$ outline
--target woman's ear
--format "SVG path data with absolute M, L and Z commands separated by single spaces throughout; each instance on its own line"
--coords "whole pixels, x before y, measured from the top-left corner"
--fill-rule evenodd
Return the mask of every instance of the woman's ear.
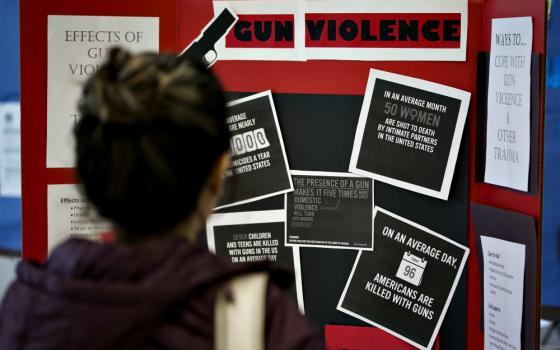
M 209 180 L 209 185 L 211 190 L 216 193 L 221 193 L 222 188 L 224 180 L 224 175 L 226 171 L 229 167 L 231 163 L 231 157 L 229 152 L 224 152 L 218 159 L 215 164 Z

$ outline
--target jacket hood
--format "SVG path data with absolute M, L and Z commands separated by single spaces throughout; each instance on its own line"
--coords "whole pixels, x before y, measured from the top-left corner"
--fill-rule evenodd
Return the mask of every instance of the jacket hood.
M 271 271 L 271 278 L 283 287 L 290 282 L 290 274 L 280 270 L 271 270 L 269 265 L 230 264 L 201 247 L 189 243 L 181 239 L 156 239 L 134 245 L 112 244 L 101 244 L 83 240 L 69 240 L 54 250 L 44 265 L 39 265 L 29 262 L 21 262 L 17 269 L 17 280 L 7 293 L 1 309 L 0 338 L 15 339 L 24 332 L 26 341 L 42 349 L 142 349 L 146 339 L 169 314 L 177 311 L 195 294 L 203 294 L 208 288 L 241 273 L 267 270 Z M 5 347 L 9 349 L 20 347 Z

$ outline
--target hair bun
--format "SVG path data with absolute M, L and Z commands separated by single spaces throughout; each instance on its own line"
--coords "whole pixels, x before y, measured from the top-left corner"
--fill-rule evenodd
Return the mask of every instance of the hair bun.
M 97 113 L 95 113 L 101 121 L 123 124 L 133 124 L 151 119 L 153 112 L 153 100 L 158 88 L 158 70 L 153 61 L 145 55 L 133 55 L 127 50 L 119 47 L 115 47 L 110 50 L 107 61 L 101 69 L 97 77 L 92 80 L 93 87 L 96 101 Z
M 131 59 L 132 56 L 130 52 L 120 47 L 112 47 L 110 51 L 108 59 L 106 63 L 106 68 L 108 72 L 108 79 L 114 82 L 118 82 L 120 77 L 119 76 L 121 71 L 124 69 Z

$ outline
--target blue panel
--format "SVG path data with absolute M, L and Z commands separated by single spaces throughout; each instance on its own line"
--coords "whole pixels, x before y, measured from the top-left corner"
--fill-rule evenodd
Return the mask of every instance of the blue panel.
M 560 1 L 555 0 L 552 4 L 548 27 L 548 37 L 546 95 L 546 108 L 544 138 L 544 173 L 543 206 L 543 231 L 542 254 L 542 305 L 547 306 L 560 307 Z
M 20 97 L 19 84 L 19 21 L 18 0 L 0 0 L 0 36 L 0 77 L 0 102 L 13 101 L 19 101 Z M 21 251 L 21 199 L 0 198 L 0 249 L 16 250 Z

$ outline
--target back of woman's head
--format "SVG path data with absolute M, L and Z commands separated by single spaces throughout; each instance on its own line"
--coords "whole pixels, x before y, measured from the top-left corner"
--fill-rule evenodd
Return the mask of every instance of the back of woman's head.
M 81 118 L 75 129 L 77 171 L 89 199 L 96 207 L 101 215 L 111 220 L 131 239 L 135 239 L 169 230 L 188 217 L 196 208 L 199 195 L 216 162 L 229 146 L 229 134 L 225 125 L 226 111 L 224 95 L 216 78 L 201 64 L 182 60 L 176 56 L 150 53 L 135 55 L 117 47 L 111 51 L 108 60 L 86 84 L 79 105 Z

